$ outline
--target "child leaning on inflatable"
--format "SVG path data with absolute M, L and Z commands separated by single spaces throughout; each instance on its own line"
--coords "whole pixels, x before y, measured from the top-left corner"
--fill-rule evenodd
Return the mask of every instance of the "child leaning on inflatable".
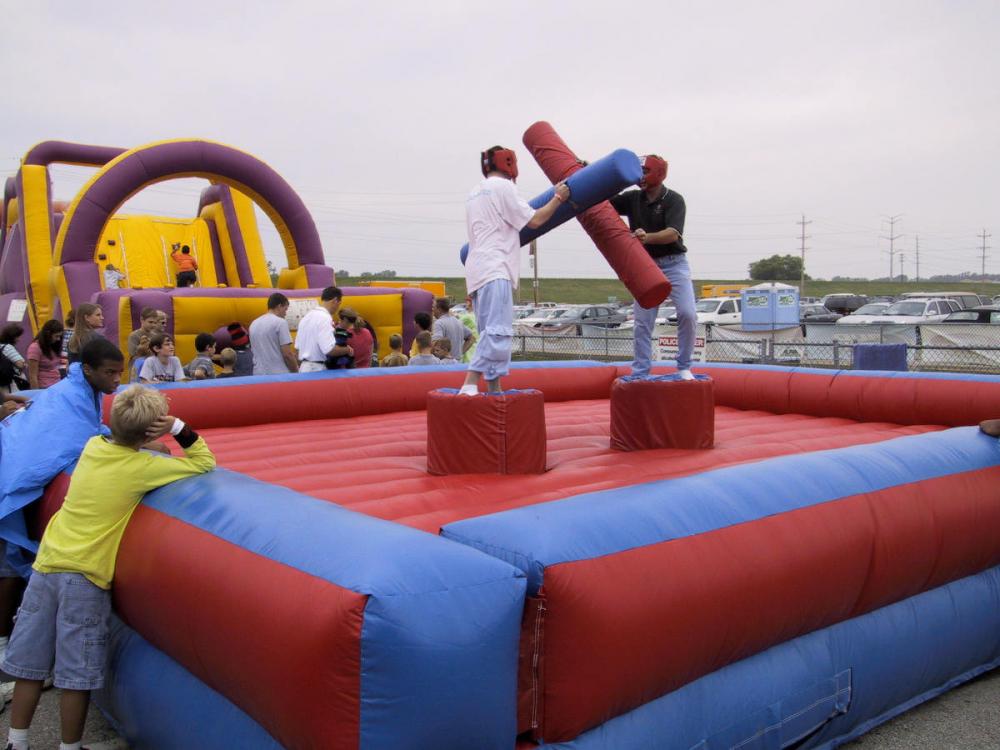
M 167 401 L 162 392 L 136 385 L 115 396 L 110 415 L 111 436 L 94 436 L 86 444 L 75 469 L 63 505 L 52 518 L 44 532 L 2 666 L 3 670 L 16 678 L 7 746 L 16 750 L 28 749 L 28 732 L 44 681 L 51 673 L 56 687 L 62 688 L 61 707 L 62 747 L 79 748 L 89 703 L 90 690 L 102 688 L 111 603 L 111 589 L 117 552 L 128 520 L 145 493 L 174 481 L 213 470 L 216 459 L 203 439 L 181 421 L 169 415 Z M 170 432 L 185 451 L 185 458 L 173 458 L 139 450 L 146 443 Z

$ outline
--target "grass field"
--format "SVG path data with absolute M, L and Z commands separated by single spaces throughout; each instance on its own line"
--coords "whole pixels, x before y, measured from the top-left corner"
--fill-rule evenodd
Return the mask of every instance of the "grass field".
M 851 292 L 870 296 L 897 295 L 909 292 L 930 291 L 969 291 L 991 297 L 1000 293 L 1000 283 L 977 282 L 963 283 L 897 282 L 835 282 L 818 280 L 806 282 L 804 296 L 821 297 L 826 294 L 837 292 Z M 586 279 L 542 278 L 539 282 L 539 300 L 571 304 L 604 303 L 613 297 L 622 302 L 631 301 L 632 297 L 618 279 Z M 465 278 L 406 277 L 411 280 L 445 281 L 448 295 L 454 300 L 461 301 L 466 296 Z M 532 278 L 522 278 L 518 294 L 521 302 L 528 303 L 534 301 Z M 748 280 L 737 280 L 695 279 L 695 292 L 699 297 L 702 284 L 755 284 Z M 340 286 L 355 286 L 364 285 L 364 280 L 356 278 L 338 277 L 337 281 Z M 798 284 L 797 280 L 786 283 Z

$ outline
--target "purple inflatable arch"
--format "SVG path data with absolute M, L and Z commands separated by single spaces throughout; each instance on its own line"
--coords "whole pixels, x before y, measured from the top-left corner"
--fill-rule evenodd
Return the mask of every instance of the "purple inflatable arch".
M 286 181 L 270 167 L 249 154 L 227 146 L 209 141 L 191 139 L 157 143 L 137 148 L 123 154 L 105 167 L 69 208 L 56 243 L 54 264 L 61 265 L 77 262 L 92 262 L 94 249 L 107 222 L 118 208 L 133 195 L 150 184 L 180 177 L 202 177 L 227 184 L 241 191 L 255 201 L 275 224 L 285 246 L 290 269 L 305 265 L 310 286 L 317 287 L 333 283 L 332 270 L 326 267 L 321 242 L 314 222 L 306 206 Z

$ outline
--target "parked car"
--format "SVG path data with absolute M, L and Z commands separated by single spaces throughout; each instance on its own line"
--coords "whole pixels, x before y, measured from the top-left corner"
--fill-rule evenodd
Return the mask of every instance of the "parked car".
M 658 325 L 673 324 L 677 322 L 677 312 L 675 307 L 672 305 L 661 305 L 657 312 L 654 325 Z M 634 318 L 633 314 L 630 310 L 626 315 L 626 319 L 620 326 L 621 329 L 634 329 Z
M 842 317 L 836 322 L 840 324 L 864 324 L 881 322 L 886 310 L 891 306 L 888 302 L 872 302 L 863 306 L 851 314 Z
M 821 299 L 817 297 L 807 296 L 809 297 L 800 297 L 799 301 L 801 306 L 810 305 L 816 305 L 821 304 Z
M 821 301 L 823 306 L 832 311 L 845 315 L 847 315 L 857 310 L 869 302 L 867 296 L 849 293 L 833 293 L 824 296 Z
M 992 303 L 995 305 L 1000 305 L 1000 294 L 996 295 L 992 298 Z
M 557 318 L 570 312 L 575 308 L 568 306 L 563 307 L 543 308 L 535 309 L 529 316 L 514 321 L 517 326 L 533 327 L 540 327 L 542 323 Z
M 544 321 L 538 326 L 541 330 L 560 329 L 568 326 L 575 325 L 577 334 L 582 334 L 583 325 L 602 328 L 616 328 L 626 321 L 626 316 L 607 304 L 599 306 L 585 306 L 574 309 L 567 310 L 560 315 L 552 317 Z
M 900 300 L 915 299 L 935 299 L 942 298 L 952 300 L 958 304 L 959 309 L 976 307 L 980 305 L 979 296 L 971 292 L 913 292 L 900 295 Z
M 978 295 L 980 302 L 980 306 L 992 306 L 994 303 L 990 297 L 986 295 Z
M 696 304 L 697 322 L 725 325 L 740 324 L 742 320 L 740 298 L 715 297 L 698 300 Z
M 983 305 L 968 309 L 952 312 L 941 322 L 946 323 L 975 323 L 1000 325 L 1000 305 Z
M 958 310 L 958 303 L 948 299 L 905 299 L 895 303 L 886 309 L 878 322 L 883 323 L 897 323 L 899 324 L 941 322 L 950 314 Z
M 806 323 L 824 323 L 835 322 L 843 317 L 841 314 L 833 312 L 821 305 L 817 304 L 800 306 L 800 321 Z

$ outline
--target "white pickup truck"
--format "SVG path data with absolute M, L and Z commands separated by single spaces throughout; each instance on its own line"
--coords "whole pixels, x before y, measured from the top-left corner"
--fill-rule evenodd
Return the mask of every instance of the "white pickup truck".
M 696 304 L 697 322 L 701 324 L 711 323 L 721 325 L 737 325 L 742 323 L 741 304 L 741 299 L 732 297 L 715 297 L 698 300 Z

